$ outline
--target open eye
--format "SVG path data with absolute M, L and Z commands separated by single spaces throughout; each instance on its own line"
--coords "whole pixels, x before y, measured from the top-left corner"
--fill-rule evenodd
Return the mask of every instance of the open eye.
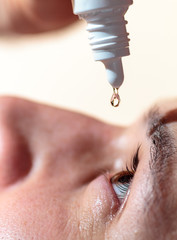
M 128 171 L 124 171 L 126 172 L 123 172 L 112 177 L 111 180 L 112 185 L 115 192 L 120 202 L 121 205 L 125 199 L 131 183 L 134 174 Z
M 127 171 L 124 171 L 115 175 L 111 178 L 111 183 L 116 194 L 118 199 L 119 199 L 121 205 L 123 203 L 125 199 L 129 189 L 135 173 L 137 169 L 139 162 L 139 158 L 138 154 L 139 154 L 140 145 L 139 145 L 135 154 L 131 162 L 132 162 L 131 168 L 129 169 L 127 165 L 126 170 Z

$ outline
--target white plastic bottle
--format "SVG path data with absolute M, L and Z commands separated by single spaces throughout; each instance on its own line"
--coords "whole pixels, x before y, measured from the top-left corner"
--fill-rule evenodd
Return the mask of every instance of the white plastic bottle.
M 127 21 L 125 21 L 124 16 L 129 7 L 133 2 L 133 0 L 72 0 L 74 14 L 79 15 L 79 17 L 86 20 L 88 24 L 87 30 L 89 31 L 89 36 L 90 44 L 92 48 L 95 60 L 103 62 L 105 66 L 109 83 L 111 84 L 114 90 L 119 88 L 123 82 L 124 76 L 121 57 L 129 55 L 129 41 L 128 34 L 126 30 Z

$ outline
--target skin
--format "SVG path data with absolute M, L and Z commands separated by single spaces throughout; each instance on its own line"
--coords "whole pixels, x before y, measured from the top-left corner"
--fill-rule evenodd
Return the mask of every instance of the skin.
M 120 239 L 144 239 L 177 239 L 177 234 L 175 230 L 177 225 L 176 210 L 176 201 L 172 201 L 171 208 L 166 217 L 174 216 L 173 222 L 174 230 L 170 222 L 168 227 L 169 231 L 164 233 L 164 219 L 160 215 L 161 223 L 154 221 L 154 210 L 148 207 L 146 200 L 149 195 L 153 196 L 154 192 L 150 175 L 149 163 L 151 142 L 146 133 L 147 124 L 143 117 L 129 127 L 113 126 L 80 114 L 16 98 L 6 97 L 1 97 L 0 102 L 0 208 L 0 239 L 17 239 L 24 240 L 33 239 L 37 240 L 86 239 Z M 130 193 L 122 208 L 110 182 L 110 178 L 115 174 L 125 170 L 125 164 L 129 165 L 139 144 L 141 144 L 139 152 L 139 164 L 131 185 Z M 170 101 L 166 103 L 159 104 L 162 113 L 177 107 L 176 101 Z M 169 195 L 171 199 L 177 197 L 175 180 L 169 190 L 174 194 Z M 170 130 L 176 132 L 177 127 L 176 122 L 167 124 Z M 171 177 L 176 180 L 176 170 Z M 149 209 L 147 220 L 145 209 Z
M 14 33 L 28 34 L 29 33 L 39 33 L 63 28 L 76 21 L 78 17 L 74 15 L 72 9 L 71 0 L 12 0 L 6 0 L 4 1 L 0 1 L 0 30 L 1 34 Z
M 177 196 L 176 185 L 177 174 L 175 156 L 170 160 L 173 164 L 162 177 L 161 185 L 154 184 L 149 165 L 151 154 L 152 141 L 148 138 L 147 133 L 148 124 L 143 117 L 129 127 L 113 126 L 80 114 L 20 99 L 9 97 L 1 97 L 0 102 L 0 239 L 13 240 L 47 240 L 84 239 L 107 240 L 112 239 L 125 240 L 145 240 L 154 239 L 169 240 L 177 239 L 177 222 L 176 211 L 177 207 L 176 200 Z M 73 16 L 70 1 L 52 0 L 48 1 L 40 0 L 8 0 L 0 2 L 0 33 L 37 33 L 62 28 L 75 21 L 76 17 Z M 111 182 L 111 177 L 126 170 L 126 165 L 130 166 L 138 146 L 141 146 L 139 152 L 139 164 L 122 206 L 114 191 Z M 177 109 L 177 100 L 158 104 L 160 111 L 162 115 L 171 109 Z M 176 142 L 177 125 L 175 121 L 167 124 L 168 131 L 173 132 L 173 138 Z M 158 192 L 158 188 L 165 189 L 162 193 Z M 169 188 L 163 188 L 167 182 Z

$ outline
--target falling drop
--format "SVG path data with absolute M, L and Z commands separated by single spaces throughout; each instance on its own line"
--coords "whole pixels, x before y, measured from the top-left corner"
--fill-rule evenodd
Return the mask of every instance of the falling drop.
M 113 88 L 113 94 L 111 98 L 111 103 L 113 107 L 118 107 L 120 103 L 120 97 L 118 92 L 118 88 Z

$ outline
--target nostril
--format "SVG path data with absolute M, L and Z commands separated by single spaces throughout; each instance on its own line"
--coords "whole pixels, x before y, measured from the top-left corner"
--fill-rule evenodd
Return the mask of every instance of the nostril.
M 1 125 L 0 132 L 0 188 L 13 184 L 18 181 L 25 177 L 29 172 L 32 166 L 32 160 L 30 151 L 27 143 L 25 139 L 17 130 L 13 129 L 7 129 L 4 125 L 4 129 Z

